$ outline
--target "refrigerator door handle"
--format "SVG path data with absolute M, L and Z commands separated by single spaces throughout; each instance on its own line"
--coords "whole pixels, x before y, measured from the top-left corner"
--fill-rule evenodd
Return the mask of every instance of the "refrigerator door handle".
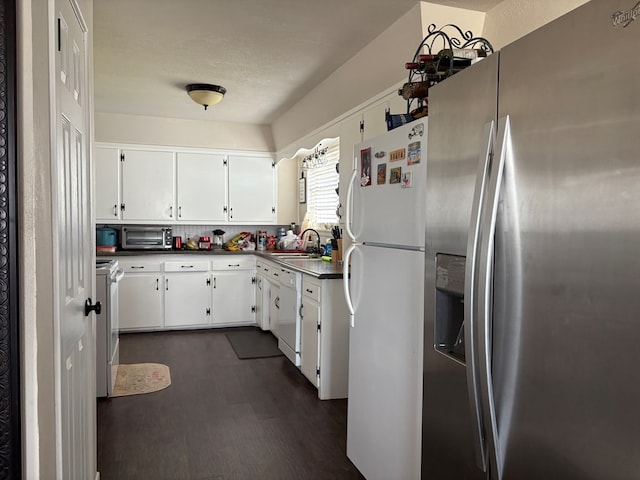
M 343 285 L 345 297 L 346 302 L 350 316 L 350 325 L 353 329 L 354 325 L 354 309 L 353 304 L 350 293 L 349 284 L 349 265 L 350 257 L 353 252 L 357 247 L 357 244 L 352 244 L 347 250 L 343 258 Z
M 354 168 L 351 175 L 348 186 L 347 193 L 345 211 L 345 229 L 349 237 L 352 241 L 356 241 L 355 236 L 351 228 L 351 222 L 353 195 L 353 188 L 354 182 L 357 174 L 357 170 L 358 169 Z
M 481 229 L 481 243 L 478 282 L 478 367 L 483 403 L 482 408 L 485 427 L 485 436 L 488 446 L 487 450 L 492 480 L 501 480 L 503 468 L 498 436 L 497 422 L 492 377 L 492 296 L 495 231 L 500 194 L 505 164 L 508 156 L 512 155 L 510 127 L 510 117 L 506 116 L 498 120 L 497 145 L 495 159 L 492 163 L 489 184 L 487 202 L 487 215 L 483 217 Z
M 473 419 L 472 424 L 476 461 L 477 466 L 486 473 L 486 447 L 483 432 L 483 425 L 479 381 L 477 351 L 477 320 L 476 316 L 478 305 L 478 268 L 480 241 L 480 223 L 485 201 L 495 133 L 495 121 L 486 123 L 484 128 L 482 148 L 479 158 L 473 199 L 465 266 L 464 317 L 464 332 L 467 387 L 470 407 Z

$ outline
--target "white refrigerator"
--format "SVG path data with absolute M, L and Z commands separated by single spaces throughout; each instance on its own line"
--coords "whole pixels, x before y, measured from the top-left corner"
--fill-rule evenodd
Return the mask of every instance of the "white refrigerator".
M 347 435 L 347 456 L 368 480 L 408 479 L 420 477 L 422 398 L 424 260 L 427 118 L 422 118 L 356 146 L 354 168 L 348 190 L 345 229 L 353 243 L 344 256 L 345 295 L 351 316 Z

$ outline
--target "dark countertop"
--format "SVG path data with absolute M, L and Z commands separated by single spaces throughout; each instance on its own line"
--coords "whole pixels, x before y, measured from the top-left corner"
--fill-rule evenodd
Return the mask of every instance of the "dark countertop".
M 182 254 L 187 255 L 229 256 L 246 255 L 254 255 L 259 258 L 263 258 L 300 272 L 306 274 L 313 276 L 319 279 L 339 279 L 343 278 L 343 262 L 327 262 L 317 258 L 279 258 L 271 255 L 270 251 L 239 251 L 233 252 L 219 249 L 211 250 L 177 250 L 169 249 L 167 250 L 119 250 L 113 253 L 96 253 L 97 257 L 139 256 L 152 255 Z
M 266 257 L 270 260 L 292 269 L 315 277 L 319 279 L 343 279 L 343 262 L 328 262 L 315 258 L 287 258 L 287 259 L 268 257 L 268 254 L 261 255 L 262 256 Z
M 243 255 L 259 253 L 255 251 L 236 251 L 234 252 L 221 249 L 201 250 L 189 250 L 183 249 L 181 250 L 168 249 L 164 250 L 117 250 L 113 253 L 103 252 L 96 253 L 97 257 L 129 256 L 159 255 L 174 254 L 201 255 Z

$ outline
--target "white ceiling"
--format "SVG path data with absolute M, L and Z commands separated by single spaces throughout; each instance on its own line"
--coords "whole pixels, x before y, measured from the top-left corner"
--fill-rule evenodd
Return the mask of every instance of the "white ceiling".
M 415 5 L 414 0 L 94 0 L 95 111 L 167 117 L 261 124 L 269 124 Z M 184 86 L 190 83 L 210 83 L 225 86 L 227 93 L 222 103 L 206 111 L 187 96 Z M 502 0 L 430 0 L 434 3 L 485 11 Z

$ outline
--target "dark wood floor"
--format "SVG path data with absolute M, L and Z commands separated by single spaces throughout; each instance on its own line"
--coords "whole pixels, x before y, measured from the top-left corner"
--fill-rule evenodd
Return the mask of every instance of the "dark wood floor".
M 238 360 L 224 334 L 227 330 L 204 330 L 202 331 L 144 333 L 121 335 L 121 363 L 164 363 L 170 366 L 172 384 L 168 389 L 149 394 L 98 400 L 98 467 L 102 480 L 163 480 L 214 480 L 359 479 L 363 478 L 346 456 L 346 400 L 319 401 L 317 392 L 301 373 L 284 357 Z

